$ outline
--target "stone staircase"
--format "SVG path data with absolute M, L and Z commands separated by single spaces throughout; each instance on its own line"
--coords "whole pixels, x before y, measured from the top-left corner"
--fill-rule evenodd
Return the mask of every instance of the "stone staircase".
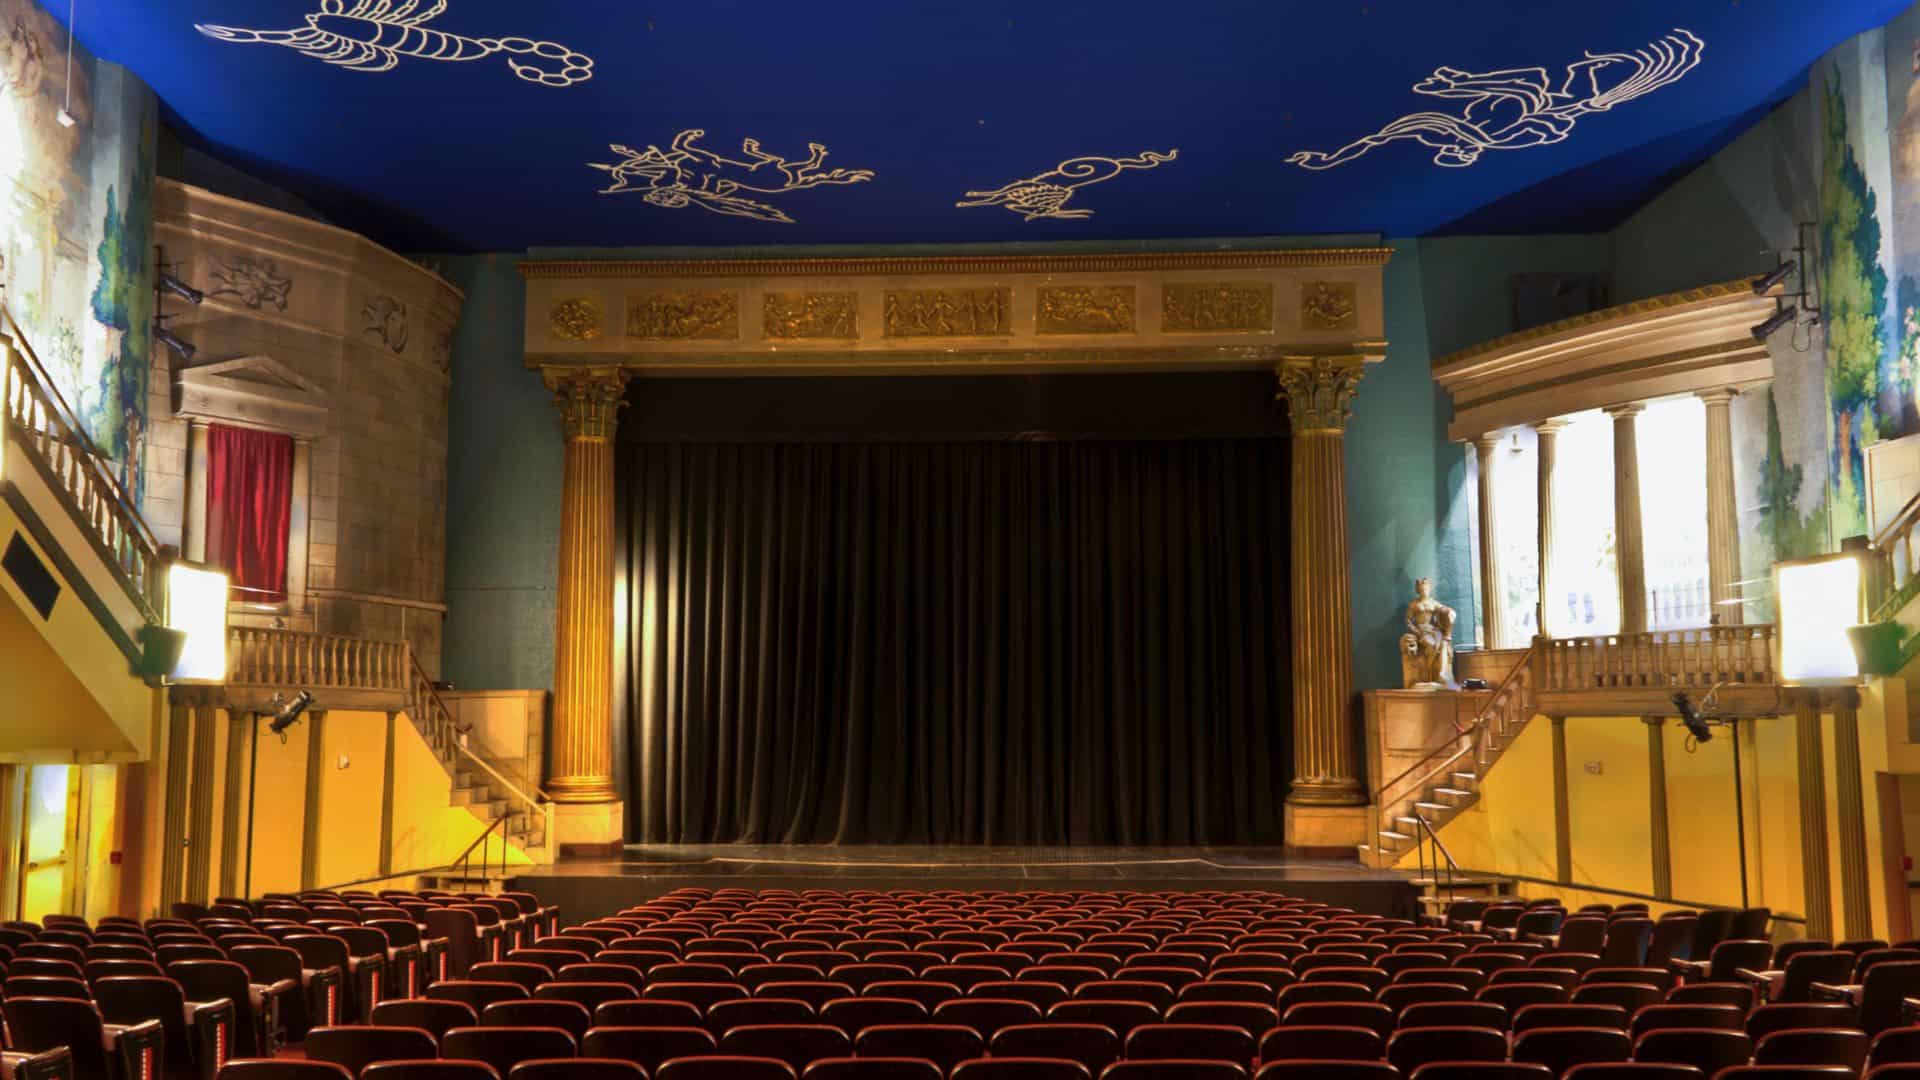
M 1533 716 L 1532 652 L 1529 648 L 1471 721 L 1462 727 L 1457 738 L 1437 746 L 1428 755 L 1372 792 L 1369 800 L 1376 818 L 1372 840 L 1357 847 L 1362 864 L 1389 868 L 1426 838 L 1428 828 L 1436 832 L 1478 800 L 1482 779 Z
M 406 713 L 452 780 L 451 804 L 467 808 L 485 824 L 504 819 L 504 836 L 536 862 L 552 861 L 546 805 L 537 785 L 512 775 L 468 744 L 466 733 L 433 688 L 433 684 L 415 664 Z

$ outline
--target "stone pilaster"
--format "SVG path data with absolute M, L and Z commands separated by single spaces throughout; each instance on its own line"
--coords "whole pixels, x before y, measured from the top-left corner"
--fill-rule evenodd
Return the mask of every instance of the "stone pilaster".
M 1649 811 L 1653 891 L 1656 896 L 1667 897 L 1672 896 L 1672 870 L 1669 814 L 1664 746 L 1664 717 L 1643 717 L 1647 729 L 1649 778 Z
M 1648 629 L 1646 585 L 1642 536 L 1642 521 L 1635 418 L 1644 410 L 1638 403 L 1606 409 L 1614 422 L 1615 540 L 1621 611 L 1621 632 L 1641 633 Z
M 1505 622 L 1503 577 L 1499 562 L 1498 525 L 1494 497 L 1494 478 L 1500 438 L 1498 432 L 1487 432 L 1474 440 L 1478 466 L 1478 538 L 1481 556 L 1479 571 L 1482 596 L 1482 615 L 1485 648 L 1502 648 Z
M 1798 790 L 1806 935 L 1810 938 L 1831 940 L 1833 929 L 1831 893 L 1831 871 L 1828 842 L 1823 737 L 1820 728 L 1820 705 L 1817 692 L 1808 690 L 1799 694 L 1794 706 L 1797 742 Z
M 1329 847 L 1348 842 L 1343 835 L 1329 843 L 1308 843 L 1296 833 L 1294 807 L 1360 808 L 1367 799 L 1357 773 L 1352 715 L 1350 576 L 1344 477 L 1344 430 L 1365 364 L 1360 356 L 1287 357 L 1277 370 L 1280 394 L 1285 398 L 1291 422 L 1291 569 L 1294 779 L 1289 795 L 1288 840 L 1295 847 Z M 1364 831 L 1364 813 L 1355 814 L 1353 833 Z
M 1556 880 L 1568 885 L 1572 880 L 1572 854 L 1570 788 L 1568 768 L 1566 733 L 1566 717 L 1550 717 L 1553 793 L 1556 854 Z
M 1860 741 L 1857 691 L 1847 688 L 1836 692 L 1833 704 L 1835 768 L 1835 798 L 1837 815 L 1843 924 L 1846 938 L 1852 940 L 1871 939 L 1873 934 Z
M 1549 636 L 1548 615 L 1554 594 L 1552 590 L 1553 542 L 1554 479 L 1557 456 L 1557 433 L 1567 426 L 1567 421 L 1555 419 L 1532 425 L 1537 437 L 1537 565 L 1538 585 L 1536 634 Z
M 614 525 L 613 439 L 626 378 L 617 368 L 547 371 L 545 375 L 561 414 L 565 438 L 556 624 L 552 745 L 547 793 L 563 807 L 556 828 L 564 847 L 618 842 L 623 825 L 618 815 L 572 809 L 577 805 L 604 807 L 620 802 L 612 784 L 612 732 Z
M 1706 475 L 1710 594 L 1713 613 L 1723 625 L 1744 622 L 1744 606 L 1736 602 L 1740 596 L 1740 550 L 1736 496 L 1734 482 L 1730 403 L 1738 392 L 1729 388 L 1698 393 L 1706 409 Z

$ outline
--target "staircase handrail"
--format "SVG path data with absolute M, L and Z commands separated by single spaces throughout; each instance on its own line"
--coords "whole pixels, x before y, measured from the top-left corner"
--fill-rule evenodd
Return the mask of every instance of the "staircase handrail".
M 1494 710 L 1502 704 L 1506 695 L 1531 668 L 1534 646 L 1530 644 L 1471 720 L 1465 725 L 1455 724 L 1456 739 L 1441 743 L 1394 777 L 1380 784 L 1371 794 L 1371 803 L 1382 808 L 1386 794 L 1441 753 L 1456 747 L 1455 751 L 1411 786 L 1418 788 L 1443 772 L 1454 763 L 1477 748 L 1483 731 Z M 1457 739 L 1467 739 L 1466 746 L 1460 746 Z
M 25 423 L 28 418 L 10 392 L 0 406 L 0 423 L 20 420 L 29 434 L 63 443 L 77 452 L 75 461 L 86 474 L 89 487 L 97 493 L 107 513 L 132 550 L 122 550 L 112 534 L 102 535 L 101 523 L 89 519 L 89 507 L 70 506 L 109 555 L 107 561 L 124 576 L 123 585 L 144 615 L 157 622 L 150 569 L 159 562 L 159 543 L 121 484 L 102 463 L 103 456 L 65 400 L 4 300 L 0 298 L 0 329 L 11 343 L 8 364 L 31 382 L 26 389 L 41 407 L 52 431 L 37 429 Z M 56 486 L 57 492 L 71 499 L 75 493 Z
M 442 741 L 458 755 L 473 763 L 512 797 L 544 820 L 543 844 L 551 844 L 553 836 L 553 812 L 550 800 L 528 793 L 517 780 L 512 779 L 465 745 L 461 738 L 464 733 L 452 720 L 452 712 L 440 697 L 433 684 L 409 649 L 408 656 L 412 669 L 414 685 L 412 695 L 423 722 L 439 734 Z
M 1874 621 L 1890 620 L 1920 591 L 1920 573 L 1915 573 L 1916 557 L 1916 532 L 1920 532 L 1920 492 L 1916 492 L 1871 540 L 1871 550 L 1874 557 L 1869 577 L 1868 608 Z M 1907 547 L 1900 557 L 1906 571 L 1904 580 L 1898 580 L 1895 563 L 1897 546 L 1904 539 Z

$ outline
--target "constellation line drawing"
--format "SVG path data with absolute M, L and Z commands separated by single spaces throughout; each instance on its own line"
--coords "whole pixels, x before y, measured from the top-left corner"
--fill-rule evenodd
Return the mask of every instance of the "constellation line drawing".
M 537 41 L 523 37 L 475 38 L 427 28 L 426 24 L 447 10 L 447 0 L 437 0 L 422 11 L 419 0 L 358 0 L 348 7 L 347 0 L 320 0 L 320 11 L 306 16 L 306 27 L 286 30 L 261 30 L 196 23 L 200 33 L 226 42 L 279 44 L 329 64 L 365 73 L 392 70 L 403 57 L 455 62 L 476 60 L 503 53 L 511 70 L 523 80 L 556 87 L 569 86 L 592 78 L 592 58 L 551 41 Z
M 1579 118 L 1608 110 L 1678 81 L 1701 63 L 1704 42 L 1690 31 L 1677 28 L 1647 46 L 1627 52 L 1583 53 L 1584 59 L 1568 65 L 1557 87 L 1544 66 L 1474 73 L 1443 66 L 1411 88 L 1418 94 L 1467 102 L 1460 114 L 1434 111 L 1412 112 L 1332 152 L 1301 151 L 1289 156 L 1289 162 L 1312 170 L 1325 170 L 1354 161 L 1375 148 L 1398 140 L 1412 140 L 1433 150 L 1435 165 L 1458 168 L 1474 165 L 1485 151 L 1523 149 L 1556 144 L 1568 138 Z
M 1067 159 L 1050 170 L 1012 182 L 993 190 L 969 191 L 955 207 L 1001 206 L 1028 221 L 1044 218 L 1081 219 L 1093 216 L 1094 210 L 1082 208 L 1066 209 L 1065 205 L 1079 188 L 1113 179 L 1123 171 L 1152 169 L 1178 158 L 1178 148 L 1163 153 L 1144 151 L 1138 156 L 1125 158 L 1086 156 Z
M 676 135 L 665 152 L 650 143 L 643 151 L 616 143 L 609 148 L 624 159 L 614 163 L 587 162 L 588 166 L 609 173 L 614 183 L 598 192 L 605 195 L 641 192 L 647 204 L 673 209 L 695 206 L 714 213 L 789 224 L 795 220 L 775 205 L 740 194 L 746 192 L 769 195 L 826 185 L 849 185 L 871 180 L 875 172 L 867 169 L 820 169 L 829 151 L 820 143 L 808 143 L 809 157 L 792 161 L 763 150 L 757 138 L 744 138 L 741 143 L 742 159 L 733 159 L 694 144 L 707 133 L 702 129 L 685 129 Z

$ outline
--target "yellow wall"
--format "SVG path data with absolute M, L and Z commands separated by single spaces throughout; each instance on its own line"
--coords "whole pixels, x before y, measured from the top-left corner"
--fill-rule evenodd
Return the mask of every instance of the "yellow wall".
M 1521 883 L 1525 895 L 1560 895 L 1569 905 L 1622 899 L 1579 889 L 1582 884 L 1652 894 L 1650 767 L 1647 726 L 1637 717 L 1581 717 L 1566 720 L 1569 821 L 1573 858 L 1571 887 Z M 1481 778 L 1479 800 L 1440 829 L 1441 839 L 1464 869 L 1553 880 L 1556 872 L 1551 721 L 1536 716 Z M 1732 741 L 1723 727 L 1712 741 L 1689 748 L 1684 730 L 1670 720 L 1663 728 L 1662 759 L 1665 764 L 1674 905 L 1737 905 L 1741 900 L 1734 803 Z M 1798 797 L 1798 750 L 1794 717 L 1780 715 L 1741 724 L 1742 793 L 1747 835 L 1749 902 L 1797 917 L 1805 913 Z M 1888 745 L 1900 741 L 1885 720 L 1890 711 L 1903 725 L 1905 697 L 1888 703 L 1883 686 L 1868 687 L 1859 712 L 1870 892 L 1876 936 L 1887 936 L 1888 920 L 1880 864 L 1881 833 L 1875 775 L 1895 764 Z M 1833 721 L 1822 716 L 1833 909 L 1837 934 L 1844 933 Z M 1798 925 L 1784 924 L 1780 936 L 1801 936 Z M 1400 865 L 1416 865 L 1410 853 Z
M 307 754 L 312 725 L 298 722 L 281 735 L 268 733 L 266 720 L 256 720 L 257 740 L 256 778 L 253 787 L 253 834 L 250 881 L 253 896 L 269 892 L 296 892 L 300 891 L 306 807 Z M 377 815 L 377 801 L 370 809 Z M 368 828 L 363 820 L 358 827 Z

